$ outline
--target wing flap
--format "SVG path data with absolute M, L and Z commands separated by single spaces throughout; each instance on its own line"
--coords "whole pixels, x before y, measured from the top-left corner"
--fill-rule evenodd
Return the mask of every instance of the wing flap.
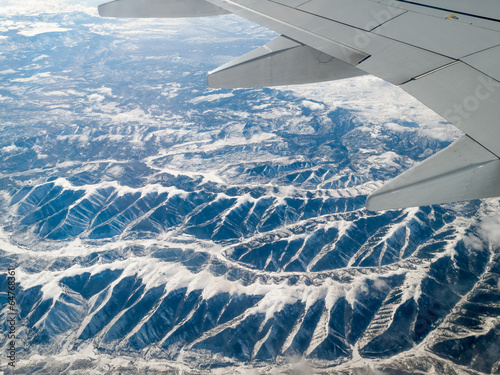
M 369 196 L 366 205 L 367 209 L 374 211 L 453 202 L 496 196 L 500 195 L 500 159 L 469 137 L 464 136 L 448 147 L 390 181 L 374 192 Z
M 134 18 L 174 18 L 211 16 L 224 14 L 228 14 L 229 12 L 203 0 L 117 0 L 98 6 L 99 15 L 103 17 Z
M 311 13 L 304 10 L 269 1 L 229 0 L 206 0 L 220 7 L 228 10 L 235 14 L 267 27 L 279 33 L 357 67 L 358 68 L 394 84 L 401 84 L 415 77 L 452 62 L 448 57 L 361 29 L 348 24 L 353 14 L 340 12 L 335 21 L 325 17 L 321 13 L 321 9 L 326 12 L 327 2 L 321 7 L 314 8 L 316 13 Z M 374 3 L 367 0 L 358 0 L 361 7 L 358 13 L 363 14 L 365 8 Z
M 367 74 L 353 66 L 315 49 L 298 43 L 288 38 L 280 36 L 267 44 L 224 65 L 208 74 L 207 81 L 209 87 L 216 88 L 233 88 L 264 87 L 319 82 L 349 78 Z

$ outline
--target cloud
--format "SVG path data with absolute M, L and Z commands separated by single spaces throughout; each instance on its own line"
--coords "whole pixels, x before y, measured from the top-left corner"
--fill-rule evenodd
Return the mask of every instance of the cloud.
M 36 22 L 29 27 L 23 29 L 18 32 L 19 35 L 28 36 L 34 36 L 45 33 L 54 32 L 64 32 L 72 29 L 64 28 L 60 27 L 58 24 L 54 23 Z
M 493 246 L 500 247 L 500 216 L 491 216 L 486 218 L 479 224 L 479 232 L 482 236 L 484 238 L 492 244 Z
M 296 356 L 291 356 L 286 358 L 287 363 L 285 366 L 273 368 L 267 371 L 271 375 L 283 375 L 287 374 L 300 375 L 312 375 L 316 373 L 314 369 L 308 362 L 304 357 Z
M 323 104 L 319 103 L 312 102 L 312 101 L 305 100 L 303 101 L 302 102 L 303 106 L 313 111 L 318 110 L 324 110 L 325 106 Z
M 188 101 L 190 102 L 188 103 L 197 104 L 201 102 L 211 102 L 222 99 L 233 97 L 235 95 L 232 93 L 223 93 L 221 94 L 213 94 L 202 96 L 196 97 Z
M 477 237 L 473 235 L 469 235 L 469 236 L 464 237 L 463 241 L 466 247 L 471 248 L 477 250 L 482 250 L 484 247 L 484 243 Z
M 400 133 L 412 130 L 408 128 L 392 122 L 387 122 L 389 123 L 385 123 L 385 126 L 392 131 Z
M 0 149 L 2 152 L 7 153 L 11 153 L 15 152 L 19 150 L 21 150 L 21 148 L 16 146 L 16 145 L 13 144 L 9 146 L 6 146 Z

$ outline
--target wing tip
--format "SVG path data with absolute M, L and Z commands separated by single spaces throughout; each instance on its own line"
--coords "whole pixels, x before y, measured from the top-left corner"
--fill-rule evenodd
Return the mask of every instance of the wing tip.
M 381 202 L 380 195 L 376 194 L 376 190 L 374 193 L 370 194 L 367 198 L 365 205 L 366 209 L 369 211 L 377 212 L 379 211 L 383 211 L 391 209 L 395 209 L 396 208 L 391 208 L 386 205 L 388 204 L 384 204 L 383 199 Z
M 112 2 L 109 2 L 98 5 L 98 13 L 100 17 L 115 17 L 110 12 L 110 4 L 111 4 L 115 1 L 110 1 Z
M 101 17 L 130 18 L 181 18 L 200 17 L 215 16 L 229 14 L 230 12 L 211 3 L 204 0 L 117 0 L 98 5 L 98 12 Z

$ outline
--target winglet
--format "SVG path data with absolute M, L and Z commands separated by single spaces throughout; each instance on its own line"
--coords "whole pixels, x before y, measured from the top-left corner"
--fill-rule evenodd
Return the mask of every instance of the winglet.
M 367 210 L 375 211 L 445 203 L 491 197 L 500 195 L 500 159 L 469 137 L 464 135 L 463 137 L 445 149 L 441 151 L 387 183 L 370 195 L 366 203 Z

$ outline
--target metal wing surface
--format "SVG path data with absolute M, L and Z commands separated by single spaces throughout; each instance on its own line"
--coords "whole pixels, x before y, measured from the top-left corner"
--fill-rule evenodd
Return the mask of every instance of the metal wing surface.
M 102 16 L 158 17 L 199 16 L 233 13 L 278 32 L 282 35 L 266 45 L 223 66 L 208 74 L 209 87 L 248 87 L 317 82 L 371 74 L 400 87 L 467 134 L 457 142 L 394 179 L 371 194 L 367 201 L 367 209 L 380 210 L 500 196 L 500 5 L 497 0 L 299 0 L 118 0 L 98 7 Z

